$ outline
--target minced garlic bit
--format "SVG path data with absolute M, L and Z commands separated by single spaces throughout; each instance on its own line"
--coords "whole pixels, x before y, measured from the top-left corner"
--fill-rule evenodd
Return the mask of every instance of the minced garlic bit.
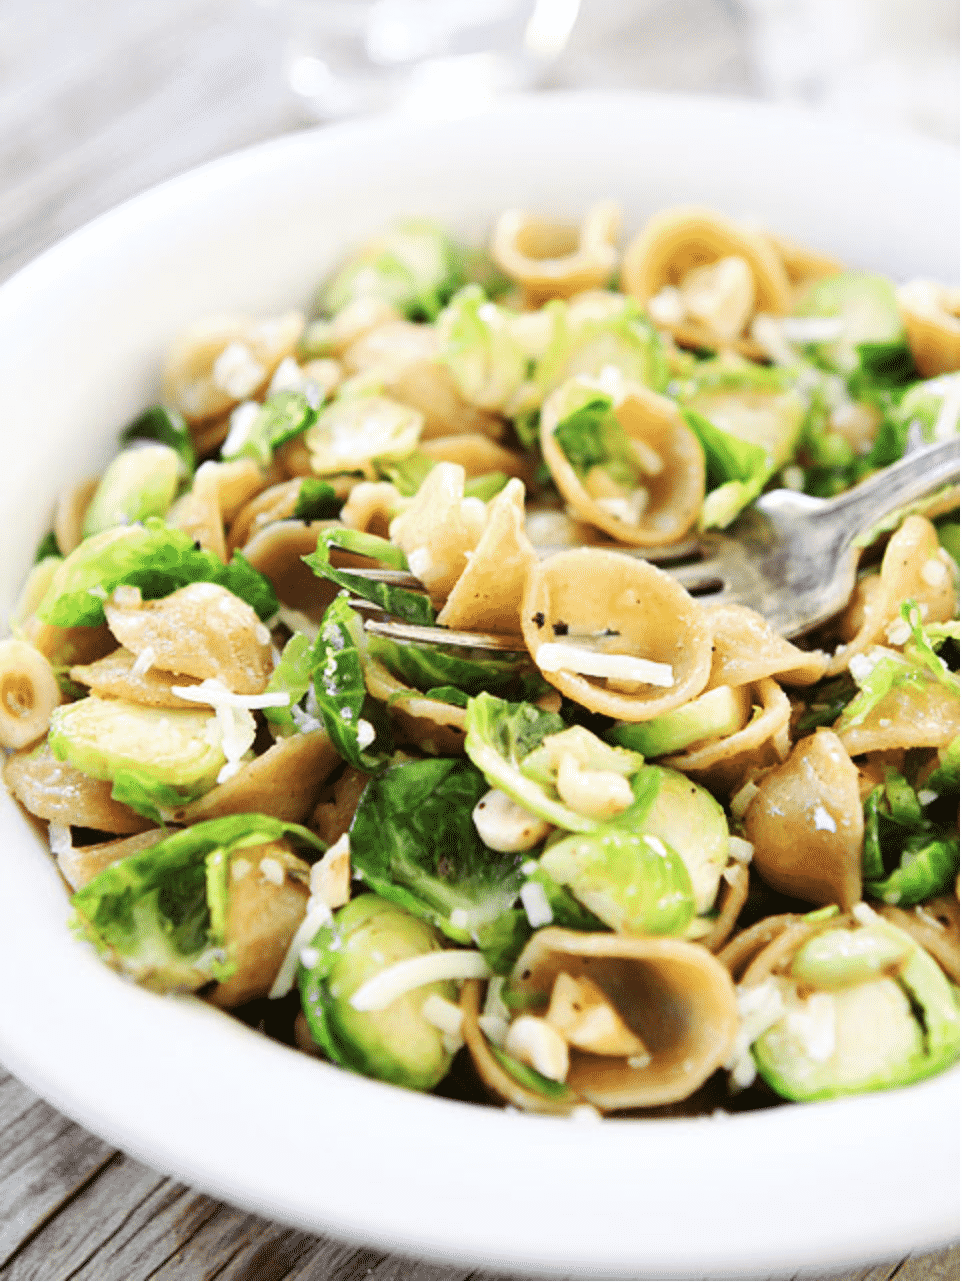
M 534 930 L 549 924 L 553 921 L 553 911 L 549 902 L 543 886 L 539 882 L 530 881 L 523 884 L 520 891 L 520 899 L 530 925 Z
M 561 1082 L 566 1080 L 569 1069 L 569 1055 L 567 1041 L 546 1020 L 535 1016 L 521 1015 L 514 1020 L 508 1030 L 504 1048 L 506 1052 L 551 1080 Z

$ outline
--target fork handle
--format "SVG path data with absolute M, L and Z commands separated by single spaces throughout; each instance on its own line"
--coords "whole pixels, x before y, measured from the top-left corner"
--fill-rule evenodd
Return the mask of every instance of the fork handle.
M 867 535 L 898 510 L 923 498 L 939 487 L 958 477 L 960 468 L 960 444 L 958 436 L 948 440 L 920 448 L 829 502 L 834 515 L 846 521 L 851 539 Z

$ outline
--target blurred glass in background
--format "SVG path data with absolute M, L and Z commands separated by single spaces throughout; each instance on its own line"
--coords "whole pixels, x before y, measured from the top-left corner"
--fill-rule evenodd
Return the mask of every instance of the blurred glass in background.
M 458 115 L 478 108 L 498 93 L 533 87 L 564 48 L 578 12 L 579 0 L 272 0 L 287 25 L 286 73 L 290 87 L 317 119 L 335 119 L 385 110 L 427 115 Z
M 959 0 L 257 0 L 272 19 L 284 48 L 284 69 L 289 88 L 308 120 L 331 120 L 389 110 L 426 115 L 458 115 L 477 110 L 498 93 L 533 88 L 598 88 L 735 94 L 793 103 L 846 116 L 880 128 L 909 128 L 955 143 L 959 136 Z
M 881 128 L 908 128 L 954 142 L 959 139 L 959 0 L 740 0 L 748 20 L 749 42 L 761 92 L 767 98 L 801 103 L 857 119 Z

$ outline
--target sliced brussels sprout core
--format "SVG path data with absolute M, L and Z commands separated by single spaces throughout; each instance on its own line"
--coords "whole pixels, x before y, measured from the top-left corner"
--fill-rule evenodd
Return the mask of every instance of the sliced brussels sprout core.
M 314 966 L 300 968 L 299 983 L 304 1013 L 314 1039 L 336 1063 L 372 1077 L 417 1090 L 431 1090 L 447 1074 L 452 1058 L 441 1030 L 424 1016 L 424 1003 L 433 994 L 451 1001 L 457 1000 L 456 984 L 449 980 L 432 982 L 407 991 L 380 1010 L 356 1010 L 350 1000 L 362 985 L 399 962 L 441 951 L 440 939 L 432 927 L 396 905 L 371 894 L 363 894 L 338 911 L 331 926 L 322 927 L 310 945 L 318 956 Z

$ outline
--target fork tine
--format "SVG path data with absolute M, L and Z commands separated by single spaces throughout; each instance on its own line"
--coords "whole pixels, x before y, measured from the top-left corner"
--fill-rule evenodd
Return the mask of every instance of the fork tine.
M 371 581 L 383 583 L 393 586 L 407 588 L 424 591 L 424 584 L 420 579 L 409 573 L 402 571 L 378 567 L 362 568 L 352 567 L 344 573 L 350 573 L 351 576 Z
M 522 637 L 474 632 L 461 632 L 446 628 L 406 624 L 391 620 L 368 618 L 364 624 L 365 630 L 392 639 L 418 643 L 470 649 L 485 649 L 495 651 L 528 654 Z M 352 605 L 365 604 L 351 601 Z
M 665 572 L 673 578 L 691 593 L 707 592 L 713 588 L 718 589 L 724 586 L 725 576 L 722 564 L 718 559 L 712 558 L 689 565 L 672 568 L 665 567 Z

